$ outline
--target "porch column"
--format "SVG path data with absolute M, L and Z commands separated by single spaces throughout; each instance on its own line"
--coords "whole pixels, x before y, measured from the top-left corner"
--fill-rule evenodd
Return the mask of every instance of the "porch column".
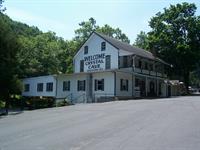
M 148 81 L 147 83 L 148 80 L 146 76 L 145 81 L 145 91 L 147 97 L 148 95 Z
M 159 96 L 159 82 L 157 78 L 156 79 L 156 96 Z
M 133 73 L 132 76 L 132 96 L 135 96 L 135 77 Z
M 134 54 L 132 62 L 133 66 L 131 67 L 133 67 L 133 71 L 135 71 L 135 58 L 136 56 Z

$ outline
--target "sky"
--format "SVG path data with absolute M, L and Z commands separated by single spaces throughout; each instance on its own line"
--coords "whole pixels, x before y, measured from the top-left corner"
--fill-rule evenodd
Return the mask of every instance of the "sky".
M 27 24 L 31 26 L 36 26 L 44 32 L 51 31 L 55 32 L 57 36 L 62 37 L 67 40 L 71 40 L 75 36 L 74 31 L 79 28 L 79 23 L 83 21 L 87 21 L 91 16 L 95 19 L 98 25 L 103 26 L 105 23 L 115 28 L 119 27 L 129 38 L 132 44 L 141 30 L 146 32 L 150 31 L 150 26 L 149 28 L 148 23 L 151 17 L 155 16 L 156 13 L 160 11 L 162 12 L 164 7 L 168 7 L 172 4 L 175 4 L 184 2 L 195 3 L 197 7 L 196 15 L 200 15 L 200 0 L 190 0 L 186 1 L 180 0 L 6 0 L 3 4 L 7 9 L 5 13 L 13 19 L 13 20 L 22 22 Z

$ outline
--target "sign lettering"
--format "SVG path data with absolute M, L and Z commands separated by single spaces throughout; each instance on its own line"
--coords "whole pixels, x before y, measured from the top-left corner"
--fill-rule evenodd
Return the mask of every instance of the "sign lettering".
M 85 66 L 86 66 L 88 71 L 97 70 L 101 70 L 104 68 L 101 68 L 101 63 L 102 65 L 105 61 L 105 53 L 101 53 L 103 54 L 97 54 L 89 56 L 84 57 Z

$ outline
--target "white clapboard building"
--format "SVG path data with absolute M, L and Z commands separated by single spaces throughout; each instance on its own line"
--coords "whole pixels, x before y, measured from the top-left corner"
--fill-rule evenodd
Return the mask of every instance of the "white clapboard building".
M 170 67 L 170 65 L 158 58 L 148 51 L 138 48 L 96 32 L 93 32 L 85 43 L 84 43 L 75 56 L 73 61 L 74 73 L 72 74 L 65 74 L 42 76 L 23 79 L 24 89 L 22 95 L 30 97 L 40 96 L 41 97 L 53 97 L 57 100 L 61 100 L 65 99 L 75 102 L 73 103 L 88 102 L 97 102 L 114 100 L 119 99 L 125 99 L 139 97 L 164 97 L 168 96 L 169 87 L 167 81 L 166 69 Z

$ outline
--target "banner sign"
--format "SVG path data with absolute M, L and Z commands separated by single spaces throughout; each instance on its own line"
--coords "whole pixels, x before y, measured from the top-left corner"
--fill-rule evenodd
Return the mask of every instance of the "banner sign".
M 84 61 L 85 65 L 86 66 L 88 71 L 93 70 L 103 70 L 103 68 L 101 68 L 101 64 L 104 64 L 105 60 L 105 53 L 101 53 L 103 54 L 97 54 L 89 56 L 84 57 Z

